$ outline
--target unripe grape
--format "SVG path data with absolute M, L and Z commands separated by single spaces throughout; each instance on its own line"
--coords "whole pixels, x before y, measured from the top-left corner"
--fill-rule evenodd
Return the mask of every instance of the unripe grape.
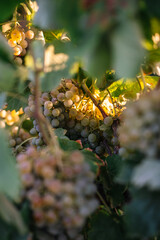
M 44 102 L 47 101 L 49 101 L 49 94 L 45 92 L 46 93 L 43 93 L 41 97 Z
M 28 30 L 25 34 L 25 36 L 27 39 L 31 39 L 30 40 L 34 38 L 34 32 L 32 30 Z
M 81 100 L 80 99 L 79 95 L 74 95 L 72 98 L 73 102 L 77 103 Z
M 89 119 L 85 117 L 85 118 L 82 119 L 81 124 L 83 126 L 88 126 L 89 124 Z
M 60 114 L 57 118 L 59 121 L 63 121 L 65 118 L 64 114 Z
M 106 117 L 104 120 L 104 124 L 107 126 L 111 126 L 113 123 L 113 118 L 111 117 Z
M 54 108 L 56 109 L 53 109 L 52 114 L 54 117 L 58 117 L 60 114 L 60 110 L 58 108 Z
M 74 93 L 77 93 L 78 92 L 78 88 L 74 86 L 72 86 L 70 90 Z
M 57 119 L 53 119 L 51 123 L 53 128 L 58 127 L 60 123 L 59 122 Z
M 75 121 L 72 119 L 70 119 L 68 123 L 67 121 L 67 125 L 69 128 L 73 128 L 75 125 Z
M 75 131 L 80 132 L 82 129 L 82 125 L 80 123 L 76 123 L 75 127 Z
M 95 148 L 95 152 L 99 155 L 102 155 L 104 152 L 104 148 L 102 146 L 98 146 Z
M 17 46 L 13 48 L 14 52 L 15 57 L 16 56 L 20 55 L 22 51 L 22 47 L 19 45 L 17 45 Z
M 88 129 L 83 129 L 81 132 L 81 136 L 85 138 L 88 137 L 89 133 Z
M 64 102 L 64 106 L 67 107 L 71 107 L 73 104 L 73 102 L 70 98 L 69 100 L 65 100 Z
M 45 116 L 51 116 L 52 112 L 51 110 L 47 109 L 45 109 L 43 113 Z
M 12 148 L 13 147 L 17 144 L 16 143 L 15 139 L 11 139 L 9 142 L 9 144 Z
M 66 85 L 67 88 L 70 89 L 72 88 L 73 84 L 69 82 L 67 82 Z
M 74 95 L 72 91 L 66 91 L 65 96 L 67 99 L 71 99 L 73 96 Z
M 16 41 L 12 40 L 14 39 L 9 39 L 8 42 L 9 46 L 13 48 L 14 46 L 15 48 L 17 44 Z
M 76 117 L 77 120 L 82 120 L 84 117 L 83 113 L 79 112 L 78 113 Z
M 96 128 L 98 124 L 96 119 L 90 119 L 89 126 L 92 128 Z
M 37 133 L 36 129 L 34 128 L 33 127 L 30 131 L 31 136 L 32 135 L 36 135 Z
M 51 101 L 47 101 L 44 103 L 44 107 L 47 109 L 51 109 L 53 107 L 53 103 Z
M 58 101 L 64 101 L 65 97 L 64 93 L 59 93 L 57 96 Z
M 16 43 L 20 43 L 21 39 L 22 41 L 22 36 L 21 32 L 17 29 L 15 29 L 11 32 L 11 36 L 12 40 L 18 42 Z
M 24 49 L 28 47 L 28 42 L 26 40 L 22 40 L 20 43 L 20 46 Z
M 58 92 L 60 91 L 56 90 L 53 89 L 50 93 L 52 97 L 58 97 L 56 96 L 60 93 Z
M 90 135 L 89 133 L 88 140 L 88 141 L 92 143 L 96 142 L 97 138 L 95 134 L 91 133 Z
M 25 56 L 26 54 L 26 49 L 23 49 L 21 53 L 21 56 Z
M 23 61 L 22 62 L 22 58 L 18 57 L 17 56 L 14 60 L 15 63 L 19 65 L 22 65 Z
M 77 113 L 77 110 L 73 108 L 71 109 L 70 109 L 69 113 L 71 116 L 72 117 L 76 117 Z

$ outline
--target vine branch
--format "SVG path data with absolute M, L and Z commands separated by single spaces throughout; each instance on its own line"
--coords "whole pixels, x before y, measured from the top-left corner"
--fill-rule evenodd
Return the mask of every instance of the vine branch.
M 105 118 L 108 116 L 105 112 L 104 110 L 97 101 L 97 100 L 93 95 L 88 88 L 86 84 L 86 80 L 88 79 L 84 79 L 82 83 L 82 87 L 83 89 L 93 102 L 95 106 L 99 109 L 104 119 Z

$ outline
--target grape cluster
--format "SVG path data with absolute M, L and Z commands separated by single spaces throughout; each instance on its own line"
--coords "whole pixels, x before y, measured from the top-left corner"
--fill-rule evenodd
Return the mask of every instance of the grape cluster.
M 29 41 L 33 39 L 34 38 L 34 34 L 33 30 L 30 29 L 26 31 L 20 26 L 16 26 L 16 27 L 10 30 L 5 33 L 7 40 L 8 38 L 8 43 L 11 48 L 12 46 L 14 57 L 15 55 L 15 62 L 20 65 L 22 64 L 22 57 L 26 55 L 26 50 L 29 44 Z
M 126 109 L 123 114 L 123 118 L 124 122 L 119 129 L 119 137 L 121 145 L 120 153 L 124 156 L 133 152 L 138 151 L 142 153 L 149 158 L 160 158 L 160 90 L 155 90 L 147 94 L 142 97 L 136 102 L 130 103 Z
M 61 239 L 66 240 L 71 239 L 78 240 L 83 239 L 80 233 L 87 217 L 98 207 L 98 202 L 95 197 L 96 189 L 94 182 L 95 177 L 88 164 L 84 161 L 83 156 L 79 151 L 74 151 L 70 153 L 62 152 L 58 153 L 53 151 L 50 147 L 43 148 L 38 151 L 35 147 L 31 146 L 24 153 L 20 153 L 17 157 L 17 163 L 21 178 L 24 188 L 23 197 L 30 202 L 34 220 L 39 230 L 45 228 L 53 236 L 52 239 L 61 240 Z
M 29 145 L 29 141 L 25 141 L 27 142 L 25 143 L 21 146 L 21 145 L 23 142 L 31 137 L 31 135 L 26 131 L 22 128 L 19 129 L 18 126 L 12 126 L 12 127 L 9 132 L 9 144 L 11 148 L 12 148 L 14 152 L 20 152 Z
M 44 115 L 49 121 L 53 128 L 63 128 L 67 130 L 66 136 L 73 140 L 81 140 L 83 146 L 90 148 L 98 155 L 103 155 L 107 150 L 106 145 L 113 150 L 114 146 L 118 144 L 117 138 L 113 137 L 113 129 L 112 131 L 113 117 L 107 117 L 103 120 L 102 116 L 97 108 L 95 107 L 90 99 L 86 97 L 82 90 L 79 89 L 73 81 L 69 79 L 64 79 L 58 87 L 50 92 L 46 92 L 42 94 L 40 99 L 42 111 Z M 36 120 L 33 121 L 34 126 L 29 133 L 38 137 L 33 140 L 33 145 L 41 146 L 44 144 L 42 135 L 40 131 Z M 24 110 L 27 115 L 32 117 L 35 109 L 34 104 L 34 94 L 29 96 L 29 100 L 28 105 Z

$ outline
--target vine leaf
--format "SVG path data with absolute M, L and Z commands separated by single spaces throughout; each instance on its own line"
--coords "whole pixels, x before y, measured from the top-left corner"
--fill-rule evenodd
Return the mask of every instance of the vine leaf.
M 0 160 L 0 192 L 7 194 L 7 195 L 13 199 L 17 199 L 19 195 L 20 185 L 20 181 L 18 171 L 16 167 L 15 160 L 13 156 L 12 155 L 11 150 L 8 146 L 8 141 L 5 130 L 4 129 L 0 129 L 0 151 L 1 155 Z
M 140 63 L 142 62 L 144 55 L 144 50 L 142 49 L 141 42 L 141 33 L 138 24 L 129 20 L 126 20 L 121 23 L 115 30 L 112 37 L 113 60 L 113 68 L 116 72 L 119 77 L 133 78 L 139 71 Z
M 104 240 L 108 239 L 117 240 L 117 236 L 119 240 L 123 240 L 125 239 L 121 230 L 120 224 L 117 223 L 112 216 L 109 216 L 102 210 L 96 213 L 95 213 L 91 219 L 90 224 L 91 227 L 88 233 L 88 240 Z

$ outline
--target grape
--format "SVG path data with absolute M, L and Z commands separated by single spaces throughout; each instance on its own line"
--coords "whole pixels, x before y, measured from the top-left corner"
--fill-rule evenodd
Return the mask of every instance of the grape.
M 67 88 L 70 89 L 72 88 L 73 84 L 71 82 L 67 82 L 66 85 Z
M 72 117 L 76 117 L 77 113 L 77 110 L 73 108 L 71 109 L 70 109 L 69 113 L 71 116 Z
M 21 58 L 20 57 L 16 57 L 14 60 L 15 63 L 19 65 L 22 65 L 23 62 Z
M 64 101 L 65 97 L 64 93 L 59 93 L 57 96 L 58 101 Z
M 28 47 L 28 42 L 26 40 L 22 40 L 20 43 L 20 46 L 24 49 Z
M 78 95 L 74 95 L 72 98 L 73 102 L 78 103 L 80 101 L 80 97 Z
M 36 135 L 37 133 L 36 129 L 34 128 L 33 127 L 30 131 L 30 132 L 32 135 Z
M 16 47 L 17 44 L 16 41 L 12 40 L 14 39 L 9 39 L 8 42 L 9 46 L 12 47 Z
M 67 99 L 71 99 L 73 96 L 73 92 L 71 91 L 66 91 L 65 96 Z
M 106 117 L 104 120 L 104 124 L 107 126 L 111 126 L 113 123 L 113 118 L 111 117 Z
M 69 119 L 68 124 L 67 122 L 67 126 L 70 128 L 73 128 L 75 125 L 75 121 L 73 119 Z
M 95 152 L 99 155 L 102 155 L 104 152 L 104 148 L 102 146 L 98 146 L 95 148 Z
M 21 53 L 21 56 L 25 56 L 26 54 L 26 49 L 23 49 Z
M 59 126 L 59 121 L 57 119 L 53 119 L 51 123 L 52 124 L 52 128 L 53 126 L 54 128 Z
M 83 126 L 85 126 L 89 125 L 89 119 L 87 118 L 83 118 L 81 122 L 82 127 Z
M 74 86 L 72 86 L 70 90 L 72 91 L 70 92 L 77 93 L 78 92 L 78 88 Z
M 70 98 L 69 100 L 65 100 L 64 102 L 64 106 L 67 107 L 71 107 L 73 104 L 73 102 Z
M 58 117 L 60 115 L 60 111 L 57 107 L 56 109 L 53 109 L 52 114 L 54 117 Z
M 97 120 L 95 119 L 90 119 L 89 126 L 92 128 L 96 128 L 97 126 Z
M 78 113 L 76 117 L 77 120 L 82 120 L 84 117 L 83 113 L 79 112 Z
M 49 94 L 47 93 L 43 93 L 41 97 L 41 98 L 45 103 L 45 101 L 49 101 L 50 99 L 49 98 Z
M 56 96 L 60 93 L 59 92 L 58 90 L 52 90 L 50 93 L 53 98 L 58 97 Z
M 80 123 L 76 123 L 75 128 L 74 127 L 75 131 L 80 132 L 81 132 L 82 128 L 82 125 Z
M 47 101 L 44 103 L 44 107 L 47 109 L 51 109 L 53 107 L 53 103 L 51 101 Z
M 17 45 L 17 46 L 13 48 L 14 54 L 16 56 L 20 55 L 22 51 L 22 47 L 19 45 Z
M 89 133 L 88 140 L 88 141 L 92 143 L 96 142 L 97 138 L 95 134 L 91 133 L 90 135 Z
M 47 109 L 45 109 L 43 113 L 44 113 L 45 116 L 51 116 L 52 113 L 51 110 Z
M 25 34 L 25 37 L 31 40 L 32 39 L 34 38 L 34 32 L 32 30 L 28 30 Z
M 87 129 L 83 129 L 81 132 L 81 136 L 85 138 L 86 137 L 88 137 L 89 133 L 88 129 L 86 128 Z
M 59 164 L 56 160 L 56 153 L 53 155 L 53 148 L 46 147 L 37 151 L 32 146 L 33 156 L 28 149 L 25 153 L 24 153 L 17 156 L 17 162 L 23 186 L 24 196 L 30 203 L 32 210 L 35 223 L 38 228 L 43 226 L 51 234 L 53 234 L 53 239 L 58 239 L 64 236 L 67 240 L 69 235 L 73 239 L 77 239 L 86 219 L 99 206 L 95 197 L 96 187 L 94 184 L 95 175 L 91 172 L 88 164 L 84 162 L 83 154 L 77 150 L 69 154 L 62 151 L 59 156 L 63 166 L 58 172 Z M 80 188 L 80 194 L 76 191 Z
M 59 121 L 63 121 L 65 118 L 64 114 L 60 114 L 57 118 Z
M 21 32 L 17 29 L 15 29 L 11 32 L 11 36 L 12 40 L 18 42 L 16 43 L 20 43 L 21 39 L 22 41 L 22 36 Z

